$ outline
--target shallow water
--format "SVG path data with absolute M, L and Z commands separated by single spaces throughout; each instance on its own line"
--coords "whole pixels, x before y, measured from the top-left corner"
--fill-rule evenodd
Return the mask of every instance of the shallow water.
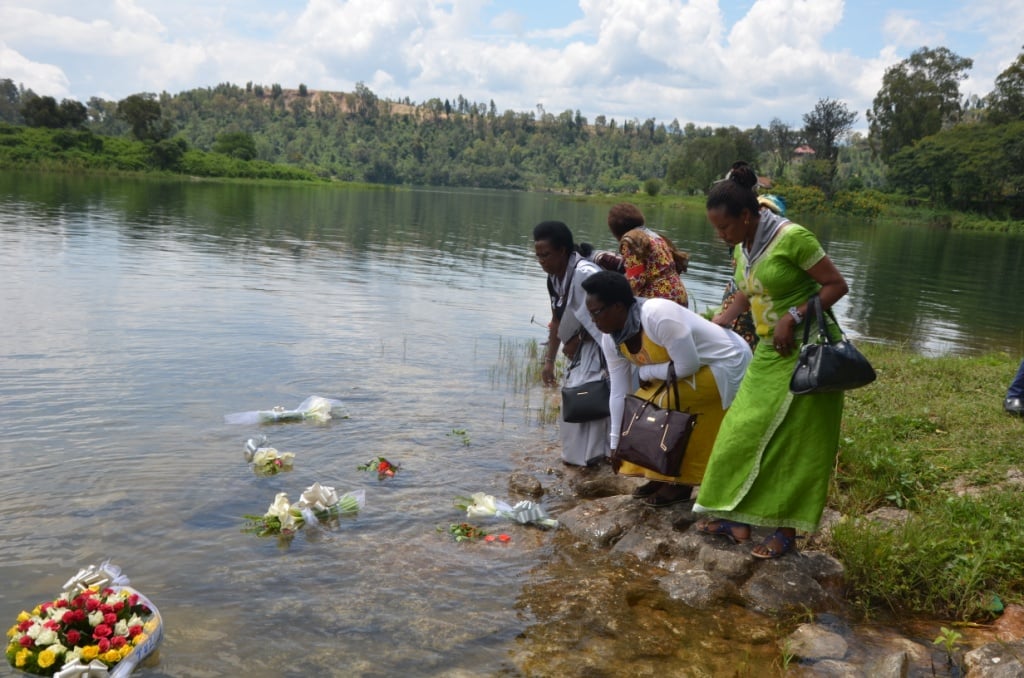
M 548 421 L 553 393 L 521 383 L 520 356 L 544 336 L 547 302 L 541 273 L 530 253 L 529 230 L 541 218 L 561 218 L 604 247 L 603 207 L 517 193 L 365 190 L 307 187 L 262 187 L 0 174 L 0 402 L 4 560 L 0 564 L 0 617 L 8 619 L 53 595 L 78 568 L 110 558 L 161 608 L 167 631 L 159 655 L 138 676 L 440 675 L 463 669 L 469 676 L 531 671 L 531 654 L 545 655 L 545 634 L 565 634 L 579 620 L 548 620 L 535 601 L 560 595 L 550 584 L 589 566 L 611 567 L 597 553 L 566 560 L 554 546 L 563 535 L 505 523 L 490 526 L 512 536 L 510 544 L 455 544 L 443 530 L 463 518 L 452 499 L 478 490 L 507 497 L 507 474 L 523 468 L 558 471 L 555 427 Z M 294 499 L 314 480 L 344 490 L 366 489 L 366 510 L 331 530 L 305 530 L 288 544 L 243 533 L 243 514 L 262 513 L 280 491 Z M 855 244 L 831 233 L 828 240 L 840 266 L 861 284 L 839 310 L 852 333 L 893 342 L 900 335 L 873 331 L 893 318 L 887 286 L 871 294 L 878 238 Z M 665 212 L 658 219 L 695 257 L 687 283 L 699 305 L 713 304 L 720 291 L 728 258 L 701 222 Z M 264 426 L 228 426 L 222 415 L 280 405 L 290 409 L 311 394 L 340 398 L 351 415 L 349 419 Z M 910 338 L 909 343 L 973 353 L 983 346 L 1012 351 L 1015 333 L 1000 326 L 980 339 L 947 311 L 951 327 L 937 343 Z M 243 442 L 261 432 L 277 449 L 296 453 L 294 472 L 257 478 L 243 461 Z M 403 465 L 397 477 L 384 482 L 354 467 L 380 454 Z M 590 644 L 589 661 L 630 670 L 614 645 Z M 751 666 L 767 665 L 779 656 L 766 637 L 750 653 Z M 1019 241 L 992 246 L 991 256 L 1020 257 Z M 717 640 L 699 661 L 716 667 Z M 550 496 L 545 503 L 555 515 L 565 500 Z M 699 624 L 719 629 L 724 622 L 709 617 Z

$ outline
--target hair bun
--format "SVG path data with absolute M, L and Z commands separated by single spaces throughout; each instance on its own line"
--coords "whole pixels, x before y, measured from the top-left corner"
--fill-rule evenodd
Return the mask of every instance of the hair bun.
M 753 189 L 757 184 L 757 176 L 752 167 L 746 161 L 738 161 L 733 164 L 726 178 L 748 189 Z

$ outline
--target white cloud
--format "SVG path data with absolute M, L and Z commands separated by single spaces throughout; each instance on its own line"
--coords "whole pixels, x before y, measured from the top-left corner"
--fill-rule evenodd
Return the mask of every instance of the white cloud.
M 34 62 L 26 58 L 0 40 L 0 77 L 11 80 L 18 85 L 23 85 L 37 94 L 43 96 L 51 96 L 58 100 L 71 97 L 69 90 L 69 80 L 61 68 L 56 65 Z
M 554 114 L 566 110 L 617 118 L 749 127 L 777 117 L 797 127 L 819 98 L 838 98 L 862 115 L 881 84 L 883 71 L 922 45 L 940 46 L 947 36 L 977 41 L 955 52 L 976 59 L 970 87 L 985 94 L 996 75 L 1017 56 L 1020 37 L 1004 28 L 1024 23 L 1024 4 L 1016 0 L 976 0 L 968 5 L 948 0 L 891 0 L 891 12 L 858 12 L 859 28 L 885 40 L 873 42 L 872 53 L 831 47 L 844 32 L 844 0 L 746 0 L 747 12 L 719 0 L 579 0 L 575 11 L 544 11 L 544 2 L 507 3 L 505 12 L 487 0 L 231 0 L 217 3 L 195 0 L 0 0 L 0 78 L 20 75 L 31 88 L 60 95 L 122 97 L 138 91 L 176 91 L 227 82 L 348 90 L 361 80 L 382 97 L 416 99 L 466 97 L 472 101 L 495 101 L 500 110 L 532 111 L 538 102 Z

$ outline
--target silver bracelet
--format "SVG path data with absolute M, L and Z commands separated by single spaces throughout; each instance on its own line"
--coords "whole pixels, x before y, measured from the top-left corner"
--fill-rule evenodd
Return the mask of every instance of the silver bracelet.
M 788 308 L 788 313 L 793 317 L 797 324 L 801 323 L 803 320 L 803 316 L 798 310 L 795 306 Z

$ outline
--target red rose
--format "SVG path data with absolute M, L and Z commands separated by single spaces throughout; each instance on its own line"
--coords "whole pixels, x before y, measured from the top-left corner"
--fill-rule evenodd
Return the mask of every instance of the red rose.
M 63 599 L 59 599 L 55 602 L 55 606 L 59 608 L 63 608 L 68 607 L 69 604 L 67 600 Z
M 124 606 L 124 602 L 123 601 L 119 601 L 112 606 L 112 610 L 115 612 L 119 612 L 123 610 Z
M 139 598 L 138 594 L 133 593 L 129 595 L 128 602 L 129 606 L 135 606 L 138 602 Z
M 19 640 L 19 644 L 24 648 L 28 648 L 33 646 L 33 639 L 27 635 L 23 635 Z
M 115 593 L 114 589 L 108 587 L 102 590 L 102 594 L 105 596 L 110 596 L 115 594 Z
M 119 649 L 127 643 L 127 639 L 123 636 L 115 636 L 110 639 L 110 646 L 115 649 Z
M 105 653 L 110 650 L 111 642 L 106 638 L 100 638 L 97 643 L 100 653 Z
M 85 621 L 87 616 L 85 611 L 82 609 L 78 609 L 74 611 L 75 618 L 75 622 L 78 623 Z
M 109 613 L 113 611 L 113 607 L 106 603 L 104 603 L 100 605 L 99 610 L 105 614 Z
M 112 631 L 111 627 L 105 624 L 98 624 L 93 630 L 93 638 L 96 639 L 105 638 L 112 635 Z
M 44 602 L 40 606 L 39 605 L 41 614 L 46 612 L 49 608 L 53 606 L 53 602 Z
M 33 621 L 30 619 L 22 622 L 18 624 L 18 630 L 24 632 L 28 630 L 33 625 Z
M 73 629 L 66 632 L 66 636 L 68 643 L 73 646 L 77 645 L 81 637 L 81 635 L 79 631 Z
M 85 609 L 91 612 L 97 611 L 101 604 L 98 599 L 89 597 L 85 602 Z
M 60 623 L 55 620 L 51 619 L 43 623 L 43 627 L 51 630 L 58 630 L 60 627 Z
M 133 638 L 143 632 L 143 625 L 134 625 L 128 628 L 128 634 L 129 638 Z
M 389 467 L 390 469 L 390 463 L 385 460 L 381 460 L 383 461 L 380 461 L 378 466 L 378 470 L 382 472 L 386 472 Z
M 103 620 L 106 624 L 113 626 L 117 623 L 117 616 L 115 613 L 111 612 L 104 615 Z

